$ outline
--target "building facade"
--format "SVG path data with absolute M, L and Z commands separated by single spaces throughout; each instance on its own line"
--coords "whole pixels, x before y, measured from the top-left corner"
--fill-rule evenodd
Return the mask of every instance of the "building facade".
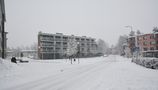
M 135 43 L 136 39 L 135 41 L 135 36 L 129 36 L 127 41 L 128 43 L 128 48 L 129 46 L 131 56 L 133 56 L 133 53 L 136 46 L 135 47 Z
M 73 38 L 71 37 L 75 38 L 76 42 L 78 42 L 79 46 L 79 48 L 78 48 L 80 52 L 80 57 L 84 57 L 93 56 L 97 54 L 97 44 L 94 38 L 92 38 L 84 36 L 80 37 L 81 36 L 68 35 L 64 35 L 61 33 L 52 34 L 39 32 L 38 35 L 38 58 L 41 59 L 57 59 L 64 58 L 64 57 L 66 54 L 69 39 Z
M 128 45 L 131 51 L 131 54 L 136 51 L 139 51 L 139 54 L 143 56 L 147 56 L 148 53 L 149 55 L 149 53 L 157 57 L 158 53 L 158 37 L 158 33 L 148 33 L 150 34 L 145 34 L 134 36 L 128 38 Z M 157 54 L 152 54 L 153 53 L 157 53 Z
M 151 34 L 146 34 L 138 36 L 138 43 L 141 53 L 143 56 L 152 57 L 158 57 L 158 33 L 149 33 Z
M 5 9 L 4 0 L 0 0 L 0 57 L 5 58 L 6 56 L 7 40 L 7 36 L 6 38 L 7 32 L 5 32 L 5 27 L 4 29 L 5 24 L 4 26 L 6 20 L 5 13 Z

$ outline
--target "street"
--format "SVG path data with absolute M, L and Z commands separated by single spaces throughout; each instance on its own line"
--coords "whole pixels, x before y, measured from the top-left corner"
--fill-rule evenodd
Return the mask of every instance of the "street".
M 56 63 L 56 65 L 52 67 L 52 72 L 50 66 L 46 67 L 45 70 L 49 68 L 49 70 L 45 71 L 42 72 L 48 75 L 45 75 L 36 71 L 38 69 L 33 69 L 33 70 L 29 72 L 29 70 L 27 73 L 31 73 L 33 72 L 37 74 L 35 75 L 39 75 L 38 78 L 34 78 L 37 76 L 27 76 L 26 72 L 25 73 L 21 73 L 21 77 L 24 77 L 18 80 L 21 82 L 17 82 L 13 78 L 20 75 L 10 76 L 12 77 L 12 81 L 6 83 L 9 85 L 5 85 L 0 79 L 0 90 L 2 85 L 2 89 L 7 90 L 157 90 L 158 88 L 158 71 L 156 70 L 148 69 L 135 64 L 130 62 L 130 59 L 122 58 L 124 57 L 114 56 L 110 56 L 108 57 L 102 57 L 85 59 L 81 59 L 80 58 L 81 62 L 80 64 L 75 63 L 72 65 L 67 62 L 65 63 Z M 46 65 L 55 64 L 50 62 L 46 63 L 40 62 L 35 62 L 31 65 L 35 65 L 35 63 Z M 9 79 L 4 79 L 3 78 L 4 82 L 8 80 Z M 32 68 L 31 66 L 29 69 Z M 27 69 L 22 69 L 25 70 Z M 25 77 L 26 74 L 26 79 Z

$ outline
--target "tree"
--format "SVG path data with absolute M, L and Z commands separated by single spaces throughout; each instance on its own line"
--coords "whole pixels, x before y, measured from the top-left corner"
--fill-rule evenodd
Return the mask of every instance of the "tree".
M 137 31 L 137 35 L 140 35 L 141 33 L 138 29 Z
M 133 32 L 132 30 L 129 35 L 130 36 L 134 36 L 135 34 L 134 30 Z
M 153 32 L 158 32 L 158 27 L 154 27 L 153 30 Z
M 28 46 L 22 46 L 24 45 L 13 48 L 9 48 L 8 46 L 7 50 L 13 52 L 9 54 L 11 56 L 20 57 L 23 50 L 32 50 L 37 51 L 38 47 L 37 43 L 34 43 Z M 34 53 L 32 54 L 33 58 L 36 58 L 38 56 L 36 55 L 38 54 Z M 24 56 L 24 55 L 25 54 L 21 55 Z
M 68 42 L 67 50 L 66 53 L 68 57 L 69 55 L 69 57 L 71 61 L 71 65 L 72 63 L 72 57 L 74 57 L 77 52 L 77 43 L 74 37 L 73 37 L 69 39 Z
M 116 46 L 117 53 L 121 55 L 125 55 L 124 49 L 125 51 L 125 47 L 127 44 L 127 40 L 128 38 L 125 34 L 124 36 L 120 36 L 118 40 L 118 42 Z
M 108 45 L 104 40 L 100 39 L 97 41 L 98 50 L 98 54 L 99 53 L 103 55 L 104 54 L 108 54 L 109 49 L 108 51 L 109 47 Z
M 30 47 L 31 50 L 37 50 L 38 48 L 38 46 L 36 42 L 34 42 Z

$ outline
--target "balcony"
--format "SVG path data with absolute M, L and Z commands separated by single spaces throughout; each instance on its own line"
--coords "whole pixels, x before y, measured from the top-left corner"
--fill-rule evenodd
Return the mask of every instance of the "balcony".
M 55 47 L 59 48 L 63 46 L 61 44 L 57 44 L 56 43 Z
M 54 41 L 62 41 L 62 39 L 54 39 Z
M 63 47 L 68 47 L 68 45 L 63 45 Z

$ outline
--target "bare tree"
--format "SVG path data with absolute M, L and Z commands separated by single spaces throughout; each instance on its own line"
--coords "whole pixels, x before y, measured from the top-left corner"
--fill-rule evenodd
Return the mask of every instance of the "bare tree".
M 123 55 L 126 53 L 124 51 L 125 47 L 126 43 L 127 45 L 127 40 L 128 38 L 125 34 L 124 36 L 120 36 L 118 40 L 118 42 L 116 46 L 116 51 L 117 49 L 118 54 Z
M 101 55 L 108 54 L 109 49 L 108 51 L 109 47 L 108 45 L 104 40 L 100 39 L 97 41 L 98 49 L 98 53 L 103 54 Z
M 137 35 L 140 35 L 141 34 L 140 30 L 137 30 Z
M 135 34 L 134 30 L 133 32 L 132 30 L 129 35 L 130 36 L 134 36 Z
M 72 63 L 72 59 L 75 55 L 77 52 L 77 43 L 74 37 L 73 37 L 69 39 L 66 53 L 70 60 L 71 60 L 71 65 Z
M 37 43 L 33 43 L 30 47 L 31 50 L 37 50 L 38 48 L 38 47 Z
M 153 32 L 158 32 L 158 27 L 154 27 L 153 30 Z

